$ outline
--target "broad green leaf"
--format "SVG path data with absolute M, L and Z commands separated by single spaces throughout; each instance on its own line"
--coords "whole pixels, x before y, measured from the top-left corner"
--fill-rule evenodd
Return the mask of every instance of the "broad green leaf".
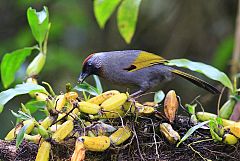
M 30 27 L 32 31 L 32 33 L 34 37 L 41 45 L 44 40 L 46 35 L 46 34 L 48 30 L 49 18 L 48 10 L 47 7 L 44 7 L 42 11 L 38 12 L 34 9 L 30 7 L 27 11 L 27 16 Z
M 137 21 L 139 8 L 140 6 L 141 0 L 123 0 L 123 1 L 120 6 L 118 10 L 117 16 L 117 20 L 118 26 L 120 33 L 124 39 L 126 41 L 124 42 L 130 43 L 135 32 L 136 25 Z
M 157 92 L 156 92 L 154 96 L 154 101 L 155 103 L 159 103 L 162 102 L 165 96 L 164 92 L 161 90 Z
M 92 95 L 95 96 L 99 95 L 100 93 L 97 88 L 96 88 L 85 82 L 82 83 L 74 87 L 75 90 L 83 92 L 83 91 L 86 92 L 87 92 Z
M 187 132 L 178 143 L 176 146 L 177 147 L 191 135 L 193 134 L 191 133 L 193 133 L 198 129 L 208 123 L 209 123 L 209 121 L 205 121 L 203 122 L 202 122 L 190 128 Z
M 209 78 L 213 80 L 219 81 L 220 82 L 225 86 L 232 90 L 233 90 L 233 86 L 230 80 L 226 74 L 220 71 L 214 67 L 203 63 L 198 62 L 194 62 L 186 59 L 174 59 L 164 64 L 166 64 L 172 66 L 176 66 L 186 68 L 190 70 L 195 71 L 199 73 L 203 74 Z
M 24 133 L 25 134 L 27 129 L 29 125 L 30 124 L 27 124 L 22 127 L 17 135 L 16 140 L 16 148 L 17 146 L 17 149 L 22 142 L 24 137 Z
M 2 107 L 3 108 L 6 103 L 14 97 L 18 95 L 26 94 L 32 92 L 38 91 L 39 92 L 47 93 L 47 92 L 43 86 L 42 88 L 42 86 L 30 83 L 23 83 L 25 84 L 20 84 L 18 85 L 14 88 L 9 89 L 1 92 L 0 95 L 0 107 Z
M 97 75 L 93 75 L 96 85 L 96 87 L 98 90 L 100 94 L 104 91 L 103 90 L 99 77 Z
M 98 23 L 100 27 L 100 28 L 104 28 L 105 25 L 107 21 L 110 17 L 120 2 L 122 0 L 94 0 L 94 13 Z
M 34 101 L 30 101 L 25 104 L 25 107 L 30 110 L 30 112 L 31 114 L 36 112 L 36 111 L 41 109 L 45 109 L 46 105 L 46 101 L 40 101 L 32 100 Z
M 15 74 L 25 60 L 27 56 L 29 56 L 34 48 L 35 47 L 27 47 L 22 49 L 21 49 L 13 51 L 13 52 L 5 54 L 2 60 L 1 65 L 1 77 L 4 88 L 6 88 L 10 86 L 13 82 L 15 78 Z

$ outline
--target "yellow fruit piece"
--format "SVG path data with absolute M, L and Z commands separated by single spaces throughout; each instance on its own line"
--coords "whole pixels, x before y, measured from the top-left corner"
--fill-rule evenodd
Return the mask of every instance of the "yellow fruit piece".
M 78 96 L 78 93 L 76 92 L 69 92 L 65 93 L 65 96 L 68 101 L 76 100 Z
M 111 135 L 109 136 L 111 137 L 109 137 L 112 143 L 116 145 L 119 145 L 124 142 L 131 136 L 131 132 L 129 128 L 127 126 L 123 128 L 120 128 Z
M 237 143 L 238 142 L 238 138 L 231 134 L 225 134 L 223 137 L 223 142 L 226 144 L 233 145 Z
M 73 121 L 71 120 L 67 120 L 67 121 L 63 123 L 59 129 L 57 129 L 57 130 L 52 136 L 52 137 L 55 141 L 59 142 L 63 140 L 64 140 L 65 137 L 72 132 L 74 126 L 73 125 Z
M 49 161 L 49 157 L 51 148 L 51 144 L 49 142 L 45 141 L 43 142 L 42 142 L 38 150 L 38 151 L 35 161 Z
M 170 143 L 175 144 L 179 139 L 180 141 L 180 134 L 179 136 L 178 132 L 175 131 L 170 124 L 166 123 L 162 123 L 161 125 L 160 123 L 160 130 L 165 137 Z
M 203 121 L 207 121 L 211 119 L 217 118 L 217 116 L 218 115 L 207 112 L 197 112 L 196 115 L 198 120 Z M 237 122 L 234 121 L 225 119 L 222 119 L 223 126 L 225 127 L 233 124 Z
M 167 94 L 164 101 L 164 112 L 169 121 L 172 122 L 175 120 L 175 116 L 178 108 L 179 106 L 178 100 L 176 94 L 174 90 L 170 90 Z
M 58 114 L 57 122 L 58 121 L 67 115 L 65 114 L 67 113 L 62 113 Z
M 124 93 L 119 93 L 121 94 L 117 94 L 111 97 L 104 101 L 101 105 L 102 108 L 103 106 L 103 110 L 110 111 L 114 110 L 115 108 L 119 108 L 121 106 L 126 102 L 128 98 L 126 94 Z
M 157 103 L 155 102 L 144 102 L 143 105 L 145 106 L 156 107 L 157 105 Z
M 15 139 L 17 133 L 18 133 L 22 126 L 16 126 L 18 127 L 14 127 L 12 130 L 11 129 L 7 135 L 6 134 L 5 140 L 10 141 L 14 139 Z
M 65 109 L 61 111 L 64 111 L 66 113 L 67 113 L 73 109 L 74 108 L 72 103 L 69 102 L 66 104 L 66 108 L 63 108 Z
M 35 95 L 36 100 L 39 101 L 46 101 L 48 99 L 48 95 L 44 94 L 45 93 L 36 92 Z
M 9 141 L 15 139 L 16 135 L 17 133 L 18 135 L 19 130 L 23 127 L 21 123 L 19 124 L 11 130 L 9 132 L 4 139 Z M 32 132 L 33 129 L 35 125 L 34 120 L 25 120 L 27 121 L 23 121 L 23 125 L 27 125 L 28 126 L 25 133 L 28 134 L 31 132 Z
M 107 91 L 99 95 L 88 100 L 87 102 L 92 103 L 99 105 L 103 103 L 104 101 L 113 96 L 117 94 L 120 94 L 120 92 L 116 90 L 109 90 L 111 91 Z
M 71 158 L 71 161 L 83 161 L 85 158 L 85 151 L 86 151 L 84 147 L 84 145 L 82 141 L 82 140 L 77 139 L 75 145 L 75 149 L 73 154 Z
M 114 118 L 118 118 L 124 116 L 126 112 L 122 109 L 122 106 L 119 107 L 111 111 L 107 112 L 102 112 L 99 118 L 104 119 Z
M 32 135 L 24 134 L 24 139 L 26 139 L 27 140 L 35 143 L 38 144 L 41 138 L 41 135 L 37 134 L 38 135 Z
M 140 108 L 138 108 L 139 115 L 140 114 L 144 115 L 145 114 L 146 115 L 154 113 L 155 109 L 152 107 L 148 106 L 144 106 Z
M 58 124 L 55 124 L 51 126 L 50 129 L 52 132 L 56 132 L 62 125 Z
M 55 107 L 57 111 L 62 111 L 63 108 L 66 102 L 66 98 L 65 95 L 62 94 L 62 95 L 57 96 L 55 103 Z
M 238 122 L 233 124 L 227 127 L 231 128 L 230 129 L 230 132 L 236 136 L 236 137 L 240 138 L 240 122 Z
M 79 138 L 79 139 L 83 141 L 84 145 L 84 146 L 87 150 L 94 151 L 103 151 L 109 148 L 110 144 L 110 138 L 106 136 L 88 137 L 90 136 L 83 136 Z
M 67 117 L 67 120 L 74 120 L 74 118 L 77 118 L 79 114 L 80 114 L 79 109 L 75 108 Z
M 48 129 L 48 127 L 50 127 L 55 119 L 53 118 L 55 117 L 50 116 L 46 117 L 41 123 L 41 126 L 46 129 Z
M 91 114 L 96 114 L 100 111 L 101 107 L 95 104 L 83 101 L 84 102 L 80 102 L 78 103 L 79 105 L 79 110 L 84 113 Z
M 16 135 L 15 136 L 16 132 L 15 134 L 15 128 L 13 128 L 13 129 L 9 131 L 5 138 L 5 140 L 9 141 L 15 139 Z

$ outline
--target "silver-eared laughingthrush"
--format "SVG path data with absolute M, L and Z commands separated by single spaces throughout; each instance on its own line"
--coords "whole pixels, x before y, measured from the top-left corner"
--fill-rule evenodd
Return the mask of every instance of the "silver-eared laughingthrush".
M 81 83 L 84 79 L 90 75 L 94 74 L 112 82 L 125 85 L 136 85 L 140 89 L 131 96 L 136 96 L 141 94 L 165 81 L 172 80 L 176 74 L 190 81 L 198 86 L 203 88 L 214 94 L 219 93 L 219 90 L 203 80 L 184 72 L 164 64 L 167 60 L 157 55 L 143 51 L 139 50 L 126 50 L 124 51 L 117 51 L 103 52 L 92 54 L 85 59 L 83 63 L 83 68 L 78 81 Z

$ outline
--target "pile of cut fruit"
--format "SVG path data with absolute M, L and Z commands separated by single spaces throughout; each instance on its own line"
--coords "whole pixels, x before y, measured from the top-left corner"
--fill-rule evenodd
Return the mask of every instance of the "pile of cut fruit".
M 174 130 L 172 126 L 174 123 L 177 111 L 180 106 L 176 93 L 172 90 L 167 93 L 163 104 L 165 112 L 161 113 L 159 104 L 152 102 L 146 102 L 142 104 L 129 96 L 128 93 L 121 93 L 116 90 L 111 90 L 86 100 L 82 99 L 75 91 L 68 91 L 57 96 L 53 96 L 49 94 L 37 92 L 29 94 L 38 101 L 43 101 L 46 103 L 45 112 L 48 116 L 41 120 L 36 120 L 22 104 L 22 110 L 21 110 L 13 114 L 22 120 L 9 132 L 5 138 L 5 140 L 11 141 L 16 139 L 18 147 L 23 139 L 40 145 L 38 151 L 36 158 L 36 161 L 49 161 L 52 143 L 53 142 L 61 143 L 70 138 L 75 138 L 75 148 L 71 158 L 72 161 L 80 161 L 85 159 L 85 151 L 104 151 L 109 148 L 123 145 L 130 142 L 132 136 L 133 138 L 134 130 L 126 124 L 128 116 L 141 117 L 154 117 L 163 118 L 167 121 L 159 123 L 159 128 L 155 130 L 159 130 L 164 138 L 171 144 L 177 144 L 177 146 L 187 138 L 189 134 L 194 132 L 193 128 L 188 130 L 190 132 L 181 138 L 178 132 Z M 189 111 L 191 115 L 191 122 L 196 125 L 194 126 L 195 130 L 204 126 L 209 129 L 213 139 L 228 144 L 236 144 L 240 135 L 240 123 L 224 119 L 219 119 L 216 115 L 205 112 L 195 112 L 193 105 L 188 105 Z M 111 120 L 117 118 L 121 121 L 118 125 L 110 125 Z M 30 83 L 34 83 L 33 79 Z

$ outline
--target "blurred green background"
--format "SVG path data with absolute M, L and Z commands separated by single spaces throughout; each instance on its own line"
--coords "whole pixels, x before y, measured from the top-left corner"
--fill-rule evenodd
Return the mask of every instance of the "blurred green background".
M 233 46 L 233 38 L 235 30 L 235 22 L 237 10 L 237 0 L 213 0 L 209 1 L 205 0 L 170 0 L 142 0 L 135 34 L 132 41 L 129 45 L 124 42 L 117 28 L 116 17 L 116 11 L 111 17 L 104 29 L 100 29 L 94 16 L 93 7 L 93 1 L 89 0 L 27 0 L 10 1 L 2 0 L 0 4 L 0 61 L 5 53 L 27 46 L 36 44 L 32 35 L 27 20 L 26 14 L 27 8 L 31 6 L 41 11 L 44 5 L 48 7 L 50 16 L 51 28 L 49 38 L 47 60 L 46 64 L 39 77 L 40 81 L 45 81 L 50 83 L 57 93 L 61 91 L 65 91 L 65 84 L 69 82 L 75 84 L 80 73 L 83 60 L 88 55 L 95 52 L 116 50 L 135 49 L 139 49 L 158 54 L 160 54 L 167 59 L 178 58 L 185 58 L 210 64 L 228 73 Z M 178 77 L 175 81 L 163 84 L 159 89 L 161 88 L 166 92 L 170 89 L 174 89 L 181 96 L 183 104 L 191 102 L 196 96 L 201 95 L 200 99 L 204 107 L 209 111 L 216 111 L 217 100 L 218 96 L 212 96 L 205 91 Z M 22 96 L 14 99 L 7 105 L 0 117 L 0 138 L 3 138 L 6 134 L 13 126 L 15 120 L 9 109 L 18 110 L 21 102 L 26 102 L 29 96 Z M 19 83 L 24 79 L 26 67 L 35 55 L 33 54 L 18 72 L 15 84 Z M 125 87 L 114 86 L 102 80 L 104 90 L 115 88 L 123 91 L 127 91 Z M 152 95 L 143 99 L 151 101 Z M 94 84 L 91 78 L 87 82 Z M 0 90 L 4 90 L 0 82 Z

